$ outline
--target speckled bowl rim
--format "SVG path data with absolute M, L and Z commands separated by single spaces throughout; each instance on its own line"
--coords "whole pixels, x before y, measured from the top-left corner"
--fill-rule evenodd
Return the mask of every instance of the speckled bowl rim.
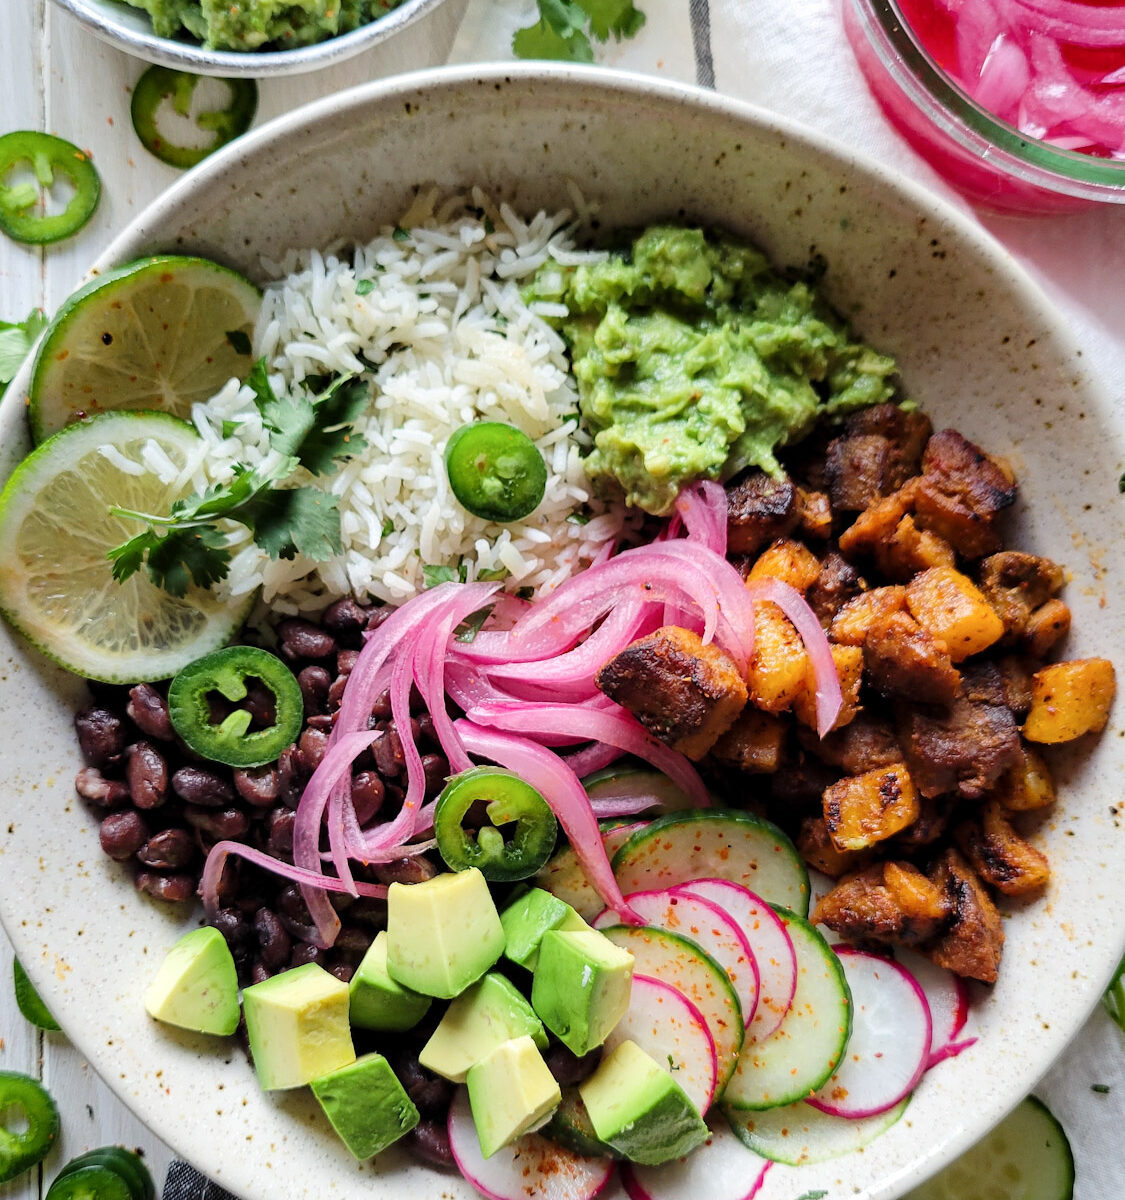
M 57 6 L 75 18 L 88 32 L 130 54 L 155 64 L 212 76 L 259 78 L 300 74 L 335 65 L 388 41 L 401 31 L 440 8 L 447 0 L 408 0 L 385 15 L 350 32 L 312 45 L 283 51 L 245 52 L 211 49 L 194 43 L 159 37 L 155 32 L 133 29 L 107 9 L 88 0 L 53 0 Z
M 1061 363 L 1075 372 L 1075 387 L 1120 457 L 1125 462 L 1123 429 L 1106 392 L 1080 368 L 1081 346 L 1041 289 L 1001 245 L 968 216 L 914 182 L 815 131 L 773 113 L 693 87 L 600 68 L 520 64 L 495 64 L 431 69 L 367 84 L 320 100 L 279 117 L 228 146 L 183 177 L 130 223 L 91 267 L 92 274 L 128 260 L 158 239 L 158 230 L 170 226 L 180 206 L 224 182 L 297 131 L 383 103 L 400 105 L 423 92 L 430 96 L 470 85 L 500 92 L 506 83 L 569 87 L 603 102 L 623 95 L 675 106 L 703 122 L 709 114 L 741 123 L 792 144 L 879 189 L 923 218 L 951 231 L 962 247 L 976 254 L 1024 314 L 1050 333 Z M 930 1148 L 923 1157 L 895 1164 L 892 1173 L 863 1190 L 868 1200 L 893 1200 L 963 1152 L 1009 1111 L 1038 1082 L 1093 1010 L 1118 961 L 1121 947 L 1106 941 L 1083 958 L 1084 978 L 1049 1026 L 1036 1032 L 1035 1051 L 1021 1062 L 1021 1070 L 985 1097 L 969 1123 Z M 119 1069 L 132 1064 L 123 1048 L 97 1042 L 77 1005 L 58 1010 L 72 1039 L 111 1088 L 159 1137 L 225 1185 L 266 1200 L 258 1181 L 223 1159 L 223 1145 L 193 1137 L 177 1107 L 140 1109 L 135 1103 Z M 41 945 L 21 920 L 21 899 L 7 891 L 0 895 L 0 916 L 19 954 Z M 40 964 L 24 964 L 50 1003 L 57 982 Z M 11 385 L 4 406 L 19 404 L 31 371 L 27 364 Z M 1125 942 L 1125 914 L 1112 927 L 1119 942 Z M 405 1196 L 408 1192 L 384 1187 L 381 1194 Z M 844 1170 L 851 1156 L 833 1161 Z

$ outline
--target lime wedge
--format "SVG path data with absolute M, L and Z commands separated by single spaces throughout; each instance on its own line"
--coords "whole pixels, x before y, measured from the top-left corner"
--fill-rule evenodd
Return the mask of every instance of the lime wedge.
M 138 511 L 166 514 L 173 500 L 192 490 L 186 478 L 201 455 L 201 440 L 190 425 L 163 413 L 106 413 L 63 430 L 39 446 L 17 468 L 0 494 L 0 612 L 44 653 L 69 670 L 92 679 L 116 683 L 162 679 L 227 642 L 244 620 L 253 597 L 230 601 L 214 589 L 190 588 L 183 598 L 174 597 L 152 584 L 143 568 L 121 584 L 114 581 L 106 552 L 142 530 L 137 522 L 110 515 L 110 504 Z M 177 477 L 162 479 L 151 464 L 159 461 L 173 468 Z
M 233 376 L 244 380 L 251 367 L 250 341 L 260 305 L 260 293 L 254 285 L 230 269 L 201 258 L 164 256 L 139 260 L 103 274 L 80 289 L 64 303 L 46 331 L 37 354 L 29 392 L 32 437 L 39 442 L 79 419 L 109 410 L 135 409 L 167 412 L 186 419 L 192 403 L 210 398 Z

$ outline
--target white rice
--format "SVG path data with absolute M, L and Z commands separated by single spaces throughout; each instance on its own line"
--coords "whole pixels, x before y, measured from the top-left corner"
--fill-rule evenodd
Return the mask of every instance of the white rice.
M 274 389 L 280 394 L 315 374 L 361 372 L 374 383 L 370 411 L 357 425 L 369 445 L 330 477 L 294 479 L 324 487 L 338 497 L 344 553 L 327 562 L 271 561 L 238 525 L 233 534 L 229 588 L 236 596 L 263 587 L 263 599 L 280 612 L 314 611 L 343 593 L 400 603 L 424 588 L 423 565 L 461 566 L 464 579 L 506 569 L 512 585 L 550 591 L 585 565 L 623 529 L 623 509 L 593 499 L 580 460 L 590 441 L 577 425 L 577 394 L 561 338 L 544 319 L 566 314 L 559 304 L 525 304 L 519 289 L 548 261 L 569 265 L 603 257 L 575 249 L 570 212 L 539 213 L 528 222 L 474 188 L 470 198 L 420 194 L 399 223 L 349 255 L 342 248 L 290 252 L 281 262 L 263 264 L 277 281 L 266 286 L 253 352 L 267 359 Z M 451 493 L 442 457 L 448 437 L 462 425 L 482 418 L 515 424 L 534 440 L 549 468 L 545 497 L 533 514 L 518 523 L 493 524 L 466 513 Z M 193 407 L 193 420 L 206 445 L 206 480 L 226 482 L 236 462 L 260 465 L 273 454 L 250 390 L 233 380 L 209 401 Z M 373 280 L 374 290 L 357 296 L 358 281 Z

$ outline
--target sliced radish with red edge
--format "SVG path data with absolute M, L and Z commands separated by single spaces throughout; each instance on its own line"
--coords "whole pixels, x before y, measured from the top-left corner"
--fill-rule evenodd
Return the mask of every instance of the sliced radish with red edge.
M 497 1151 L 487 1159 L 482 1156 L 476 1128 L 472 1117 L 466 1088 L 458 1087 L 449 1113 L 448 1132 L 452 1154 L 461 1173 L 470 1184 L 490 1200 L 527 1200 L 530 1195 L 539 1200 L 591 1200 L 603 1190 L 612 1176 L 614 1163 L 608 1158 L 585 1158 L 535 1133 L 527 1134 Z
M 976 1039 L 957 1040 L 967 1021 L 970 1002 L 968 988 L 964 980 L 947 969 L 938 966 L 920 954 L 903 948 L 896 948 L 895 959 L 911 973 L 924 992 L 930 1009 L 932 1024 L 931 1045 L 928 1066 L 933 1066 L 974 1043 Z
M 785 926 L 767 902 L 743 886 L 724 879 L 701 879 L 673 887 L 674 892 L 696 896 L 719 906 L 743 932 L 755 959 L 759 977 L 758 1001 L 755 1011 L 746 1021 L 748 1041 L 765 1040 L 779 1027 L 790 1007 L 797 984 L 797 968 L 792 941 Z
M 845 945 L 836 947 L 852 997 L 852 1030 L 845 1052 L 832 1076 L 806 1102 L 830 1115 L 856 1120 L 876 1115 L 894 1107 L 913 1090 L 929 1062 L 932 1026 L 929 1008 L 921 987 L 908 970 L 895 962 Z
M 649 926 L 663 929 L 689 939 L 709 954 L 725 970 L 738 997 L 745 1024 L 752 1017 L 758 1001 L 758 969 L 753 952 L 739 925 L 721 908 L 707 900 L 684 894 L 672 889 L 633 892 L 625 898 L 631 909 Z M 620 923 L 619 915 L 607 909 L 593 921 L 594 928 L 603 929 Z
M 758 1192 L 772 1163 L 745 1147 L 724 1120 L 720 1118 L 711 1123 L 711 1135 L 705 1143 L 686 1157 L 654 1167 L 631 1163 L 622 1166 L 622 1181 L 630 1200 L 716 1200 L 751 1200 Z
M 696 1006 L 675 987 L 651 977 L 635 974 L 633 978 L 629 1008 L 603 1044 L 606 1055 L 623 1041 L 631 1039 L 662 1066 L 666 1066 L 701 1114 L 706 1112 L 714 1099 L 718 1069 L 715 1045 L 706 1021 Z

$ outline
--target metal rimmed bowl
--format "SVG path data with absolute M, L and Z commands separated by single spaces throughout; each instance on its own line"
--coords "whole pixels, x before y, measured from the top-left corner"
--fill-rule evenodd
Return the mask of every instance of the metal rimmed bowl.
M 1125 463 L 1125 435 L 1111 402 L 1085 369 L 1080 347 L 1040 291 L 1004 251 L 966 217 L 901 177 L 774 115 L 701 91 L 611 72 L 547 66 L 480 66 L 397 78 L 324 99 L 247 135 L 178 182 L 129 226 L 95 265 L 103 269 L 155 250 L 201 253 L 260 277 L 262 254 L 277 259 L 286 248 L 364 238 L 397 219 L 419 185 L 482 186 L 522 211 L 570 206 L 574 182 L 597 207 L 600 229 L 682 218 L 719 226 L 760 243 L 778 264 L 799 266 L 822 254 L 827 295 L 865 339 L 898 358 L 909 392 L 941 426 L 952 426 L 1012 463 L 1022 485 L 1012 542 L 1067 563 L 1073 622 L 1068 658 L 1110 654 L 1125 636 L 1125 570 L 1117 480 Z M 66 1031 L 119 1096 L 177 1151 L 245 1200 L 315 1200 L 377 1194 L 384 1200 L 434 1200 L 474 1196 L 468 1184 L 387 1151 L 375 1164 L 355 1164 L 307 1094 L 264 1094 L 237 1048 L 154 1024 L 144 1013 L 140 995 L 174 936 L 197 920 L 136 895 L 125 871 L 100 853 L 95 820 L 76 799 L 71 782 L 80 763 L 72 722 L 83 688 L 0 626 L 0 726 L 22 730 L 35 713 L 35 736 L 8 745 L 1 806 L 0 914 L 21 960 Z M 998 985 L 974 990 L 974 1047 L 928 1074 L 902 1119 L 864 1151 L 817 1165 L 771 1171 L 758 1200 L 787 1200 L 806 1192 L 892 1200 L 961 1152 L 1028 1092 L 1086 1019 L 1125 946 L 1120 880 L 1125 872 L 1125 823 L 1115 819 L 1125 747 L 1120 703 L 1103 735 L 1061 751 L 1053 760 L 1062 800 L 1036 835 L 1053 862 L 1054 878 L 1043 900 L 1006 909 L 1007 947 Z M 0 410 L 0 478 L 26 453 L 26 369 L 12 384 Z
M 314 44 L 289 50 L 237 51 L 211 49 L 194 42 L 161 37 L 155 33 L 147 13 L 120 0 L 54 0 L 58 7 L 72 15 L 84 28 L 102 40 L 136 57 L 172 68 L 204 75 L 261 78 L 298 74 L 328 68 L 367 51 L 382 50 L 375 76 L 438 65 L 446 61 L 468 0 L 406 0 L 391 12 L 353 31 Z

